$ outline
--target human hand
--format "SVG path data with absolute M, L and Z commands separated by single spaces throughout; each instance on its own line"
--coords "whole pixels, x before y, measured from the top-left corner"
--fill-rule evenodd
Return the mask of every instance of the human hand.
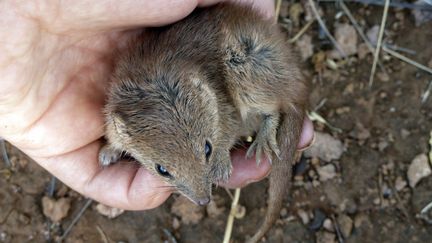
M 186 16 L 197 6 L 204 6 L 218 1 L 210 0 L 195 1 L 191 0 L 177 1 L 173 0 L 123 1 L 101 0 L 97 2 L 79 1 L 69 1 L 66 5 L 62 2 L 48 0 L 19 2 L 10 0 L 0 2 L 1 23 L 0 28 L 0 76 L 2 80 L 0 88 L 0 135 L 31 157 L 43 167 L 73 189 L 107 205 L 127 209 L 147 209 L 156 207 L 166 200 L 172 192 L 160 190 L 164 183 L 144 169 L 129 163 L 119 163 L 104 169 L 99 166 L 97 159 L 103 133 L 103 117 L 102 110 L 109 78 L 112 71 L 114 50 L 118 49 L 135 33 L 132 29 L 144 26 L 158 26 L 174 22 Z M 245 160 L 244 151 L 234 151 L 232 155 L 234 168 L 234 172 L 226 187 L 243 186 L 250 182 L 260 180 L 268 174 L 271 165 L 264 160 L 258 168 L 253 160 Z M 303 129 L 303 134 L 299 147 L 304 147 L 312 141 L 313 131 L 311 122 L 307 120 Z M 273 0 L 264 0 L 254 4 L 270 16 L 273 10 Z

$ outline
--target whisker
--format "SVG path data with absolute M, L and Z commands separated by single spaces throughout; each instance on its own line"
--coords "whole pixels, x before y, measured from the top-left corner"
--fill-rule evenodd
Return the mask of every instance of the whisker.
M 168 193 L 166 192 L 171 193 L 175 192 L 177 191 L 173 188 L 167 187 L 155 187 L 157 188 L 154 188 L 158 190 L 154 190 L 153 193 L 149 194 L 151 196 L 155 196 L 157 195 L 155 194 Z M 148 189 L 147 188 L 145 188 L 134 190 L 134 193 L 142 193 L 147 192 Z M 153 195 L 154 193 L 155 195 Z
M 178 189 L 174 186 L 159 186 L 157 187 L 155 188 L 167 188 Z

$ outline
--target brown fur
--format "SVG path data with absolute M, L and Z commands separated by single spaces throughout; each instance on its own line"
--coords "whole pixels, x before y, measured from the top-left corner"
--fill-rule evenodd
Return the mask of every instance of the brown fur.
M 308 96 L 307 83 L 301 74 L 294 55 L 284 36 L 275 25 L 264 19 L 250 7 L 244 7 L 234 4 L 224 3 L 209 8 L 196 10 L 184 20 L 166 27 L 147 29 L 134 45 L 120 60 L 116 69 L 106 108 L 107 125 L 106 134 L 108 143 L 100 152 L 101 163 L 105 165 L 116 161 L 122 152 L 128 153 L 157 176 L 156 163 L 164 166 L 170 174 L 171 178 L 161 177 L 194 202 L 206 202 L 205 198 L 210 198 L 212 184 L 229 178 L 231 171 L 230 150 L 241 137 L 257 132 L 256 141 L 249 152 L 265 153 L 272 159 L 272 171 L 270 175 L 269 208 L 263 224 L 251 241 L 256 242 L 263 236 L 278 216 L 284 196 L 290 183 L 291 168 L 302 127 Z M 207 160 L 203 148 L 207 140 L 212 144 L 213 152 Z

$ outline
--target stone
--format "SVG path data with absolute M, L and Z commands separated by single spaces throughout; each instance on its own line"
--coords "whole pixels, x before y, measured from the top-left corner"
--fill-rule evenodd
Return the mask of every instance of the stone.
M 125 211 L 122 209 L 120 209 L 112 207 L 99 203 L 96 207 L 96 211 L 100 214 L 107 217 L 111 219 L 115 218 L 122 214 Z
M 328 219 L 325 219 L 323 224 L 323 228 L 330 232 L 334 232 L 334 228 L 333 223 L 331 219 L 327 218 Z
M 308 224 L 310 220 L 309 216 L 307 212 L 301 209 L 300 208 L 297 212 L 297 214 L 301 220 L 304 225 L 307 225 Z
M 54 222 L 58 222 L 67 216 L 69 210 L 71 206 L 71 199 L 69 198 L 61 198 L 57 200 L 54 200 L 56 199 L 45 196 L 42 198 L 42 202 L 43 214 L 47 217 Z
M 341 141 L 337 139 L 326 133 L 319 132 L 315 132 L 315 140 L 311 147 L 307 149 L 304 153 L 305 157 L 317 157 L 327 162 L 339 159 L 343 153 L 345 148 Z
M 318 171 L 320 181 L 326 181 L 332 179 L 336 176 L 336 169 L 334 165 L 332 164 L 327 164 L 327 165 L 317 168 L 317 173 Z
M 412 9 L 411 11 L 415 19 L 416 26 L 419 26 L 425 23 L 432 21 L 432 14 L 431 12 L 426 10 L 423 10 L 420 8 L 416 9 Z M 418 0 L 414 2 L 415 5 L 422 6 L 430 6 L 430 1 L 426 0 Z
M 306 34 L 304 35 L 296 41 L 296 46 L 300 52 L 301 56 L 303 61 L 305 61 L 309 58 L 314 54 L 313 50 L 312 37 L 309 35 Z
M 357 33 L 355 29 L 352 25 L 345 23 L 341 24 L 337 24 L 335 27 L 335 38 L 341 48 L 345 53 L 348 56 L 352 55 L 357 53 Z M 341 58 L 341 54 L 338 50 L 335 49 L 330 53 L 330 57 L 338 59 Z
M 409 166 L 407 174 L 410 187 L 414 188 L 419 181 L 423 178 L 428 176 L 432 174 L 432 171 L 426 154 L 420 154 L 415 157 Z
M 368 49 L 367 44 L 363 43 L 360 43 L 357 48 L 358 49 L 357 54 L 359 59 L 361 60 L 365 58 L 370 52 L 369 47 Z
M 172 226 L 174 230 L 178 230 L 180 227 L 181 226 L 180 223 L 179 219 L 177 217 L 173 217 Z
M 353 220 L 348 216 L 344 214 L 342 214 L 337 217 L 337 221 L 339 225 L 341 232 L 346 240 L 351 234 L 353 227 Z
M 201 221 L 201 220 L 204 216 L 204 210 L 205 208 L 194 204 L 190 200 L 183 196 L 178 196 L 175 200 L 171 207 L 171 212 L 176 215 L 180 217 L 182 223 L 187 225 L 190 224 L 196 224 Z
M 206 207 L 206 210 L 209 217 L 214 218 L 215 218 L 224 213 L 225 209 L 224 207 L 219 207 L 213 199 Z
M 366 34 L 368 38 L 372 45 L 376 45 L 378 41 L 379 29 L 381 28 L 377 25 L 374 26 L 367 31 Z
M 405 181 L 402 177 L 398 176 L 395 181 L 395 189 L 398 191 L 400 191 L 404 189 L 407 185 L 406 179 Z
M 324 231 L 321 231 L 316 233 L 316 243 L 336 243 L 336 235 L 333 233 L 328 232 Z
M 309 225 L 309 229 L 312 230 L 316 231 L 320 229 L 323 225 L 324 221 L 326 218 L 326 217 L 325 213 L 318 208 L 315 208 L 314 211 L 314 216 L 312 221 Z

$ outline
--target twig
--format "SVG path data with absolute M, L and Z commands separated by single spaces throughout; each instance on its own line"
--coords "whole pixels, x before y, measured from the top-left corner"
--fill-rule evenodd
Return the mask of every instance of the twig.
M 317 121 L 325 125 L 335 132 L 340 133 L 342 132 L 342 129 L 336 127 L 327 122 L 323 117 L 316 112 L 314 111 L 308 112 L 308 116 L 311 121 Z
M 49 184 L 47 189 L 47 193 L 49 197 L 53 197 L 54 195 L 56 184 L 56 177 L 54 176 L 52 176 Z
M 432 69 L 425 66 L 402 55 L 397 52 L 393 51 L 389 49 L 385 46 L 383 46 L 383 51 L 384 51 L 393 56 L 416 67 L 424 71 L 430 73 L 428 74 L 432 74 Z
M 171 243 L 177 243 L 177 241 L 175 237 L 173 235 L 168 229 L 164 228 L 163 229 L 164 234 L 168 237 L 168 238 Z
M 429 224 L 432 224 L 432 220 L 428 215 L 428 210 L 429 212 L 432 208 L 432 202 L 431 202 L 428 204 L 421 210 L 419 215 L 416 215 L 416 217 L 417 217 L 424 220 L 425 221 Z M 432 129 L 430 133 L 429 146 L 429 163 L 432 163 Z
M 339 243 L 344 243 L 344 237 L 341 232 L 339 225 L 333 213 L 331 216 L 331 217 L 333 221 L 333 223 L 336 233 L 338 240 Z
M 394 193 L 396 200 L 397 203 L 399 208 L 402 212 L 408 221 L 411 221 L 411 218 L 409 214 L 407 209 L 406 208 L 403 204 L 398 192 L 396 189 L 395 185 L 394 185 L 393 181 L 390 180 L 386 181 L 390 184 L 391 188 Z
M 289 43 L 293 43 L 297 41 L 308 29 L 315 21 L 315 19 L 311 20 L 305 25 L 303 27 L 294 37 L 289 40 Z
M 282 0 L 278 0 L 276 1 L 275 12 L 275 20 L 274 20 L 276 24 L 278 21 L 278 20 L 280 12 Z
M 11 212 L 16 212 L 16 209 L 15 208 L 11 208 L 5 215 L 3 219 L 0 219 L 0 225 L 3 225 L 5 222 L 6 224 L 6 222 L 11 214 L 13 213 Z
M 109 243 L 109 241 L 105 233 L 99 225 L 97 225 L 96 228 L 101 236 L 102 240 L 102 242 L 107 243 Z
M 323 98 L 319 103 L 319 104 L 315 106 L 313 110 L 314 112 L 318 112 L 318 110 L 322 108 L 325 104 L 327 102 L 327 98 Z
M 392 1 L 394 2 L 390 2 L 389 7 L 399 8 L 414 9 L 418 9 L 424 11 L 432 11 L 432 6 L 424 5 L 419 5 L 405 2 L 397 1 Z M 372 5 L 382 6 L 386 3 L 384 1 L 370 0 L 344 0 L 345 2 L 350 3 L 359 3 L 363 4 Z M 340 0 L 320 0 L 320 2 L 325 3 L 331 3 L 339 1 Z
M 339 3 L 341 7 L 345 14 L 353 25 L 357 32 L 359 34 L 363 41 L 366 45 L 369 51 L 373 54 L 375 51 L 375 49 L 371 43 L 364 33 L 362 29 L 356 20 L 353 16 L 351 12 L 347 6 L 345 5 L 344 0 L 339 0 Z M 378 64 L 381 70 L 385 73 L 387 73 L 384 67 L 384 66 L 378 58 Z
M 12 165 L 9 159 L 9 158 L 6 148 L 5 140 L 1 138 L 0 139 L 0 150 L 2 154 L 3 159 L 6 165 L 6 167 L 11 167 Z
M 57 242 L 62 242 L 67 236 L 73 227 L 79 220 L 82 216 L 86 210 L 91 204 L 94 201 L 91 199 L 87 199 L 87 201 L 86 202 L 78 213 L 67 228 L 64 232 L 62 236 L 59 238 Z
M 420 215 L 418 215 L 418 218 L 420 218 L 426 221 L 427 223 L 432 224 L 432 218 L 431 220 L 429 216 L 428 218 L 427 212 L 428 214 L 428 211 L 432 209 L 432 202 L 431 202 L 423 208 L 420 213 Z
M 382 45 L 385 46 L 387 48 L 388 48 L 394 51 L 399 51 L 407 53 L 411 55 L 416 55 L 417 53 L 416 51 L 406 48 L 395 45 L 391 45 L 386 43 L 386 44 Z
M 429 153 L 429 162 L 432 166 L 432 129 L 430 133 L 429 146 L 429 150 L 430 148 Z
M 379 169 L 378 174 L 379 172 L 378 177 L 378 188 L 380 200 L 380 205 L 382 208 L 384 200 L 383 193 L 383 177 L 381 169 Z
M 319 15 L 318 11 L 313 0 L 309 0 L 309 3 L 317 21 L 324 32 L 336 48 L 341 54 L 343 58 L 346 58 L 347 56 L 345 52 L 343 50 L 338 43 L 330 33 L 328 29 L 322 19 Z
M 232 201 L 233 199 L 234 201 L 234 197 L 230 190 L 226 188 L 224 188 L 226 192 Z
M 226 227 L 224 236 L 223 243 L 229 243 L 231 236 L 233 224 L 235 216 L 237 209 L 238 203 L 240 196 L 240 188 L 236 188 L 235 191 L 234 198 L 231 205 L 231 209 L 229 214 Z
M 422 93 L 421 99 L 421 103 L 425 103 L 429 96 L 431 92 L 432 88 L 432 80 L 430 80 L 428 86 L 423 94 Z
M 386 0 L 384 7 L 383 15 L 380 28 L 377 45 L 375 51 L 374 55 L 374 59 L 373 63 L 370 77 L 369 82 L 369 87 L 372 87 L 374 79 L 374 77 L 376 69 L 377 62 L 379 57 L 379 53 L 380 53 L 383 36 L 388 13 L 389 5 L 390 0 Z

